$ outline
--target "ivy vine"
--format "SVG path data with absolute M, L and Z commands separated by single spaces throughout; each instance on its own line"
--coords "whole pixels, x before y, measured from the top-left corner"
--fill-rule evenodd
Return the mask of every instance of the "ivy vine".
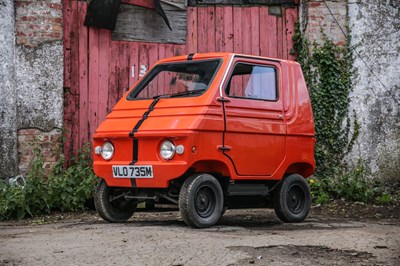
M 352 120 L 348 111 L 349 105 L 349 95 L 352 89 L 351 79 L 352 59 L 352 54 L 348 46 L 343 47 L 337 46 L 324 35 L 323 45 L 313 44 L 311 49 L 308 42 L 301 33 L 297 24 L 296 31 L 293 37 L 294 41 L 294 47 L 297 57 L 297 61 L 301 64 L 303 72 L 309 91 L 312 104 L 315 123 L 316 136 L 315 157 L 317 165 L 315 175 L 322 178 L 329 177 L 335 177 L 343 171 L 344 167 L 343 158 L 351 149 L 359 133 L 359 126 L 355 112 Z M 349 39 L 346 43 L 350 43 Z

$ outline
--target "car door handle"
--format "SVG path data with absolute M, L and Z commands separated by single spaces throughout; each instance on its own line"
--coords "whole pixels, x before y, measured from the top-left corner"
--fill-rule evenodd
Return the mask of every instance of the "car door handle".
M 218 144 L 217 149 L 223 151 L 227 151 L 231 150 L 231 147 L 229 146 L 219 145 Z

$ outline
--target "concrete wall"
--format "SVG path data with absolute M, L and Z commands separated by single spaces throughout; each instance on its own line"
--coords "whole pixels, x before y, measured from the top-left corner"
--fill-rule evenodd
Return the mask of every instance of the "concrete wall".
M 15 26 L 14 9 L 14 3 L 10 0 L 0 0 L 0 83 L 0 93 L 1 97 L 0 106 L 0 179 L 9 176 L 13 176 L 17 174 L 17 128 L 16 109 L 15 76 L 14 60 L 15 58 L 15 41 L 14 30 Z
M 349 0 L 348 8 L 352 39 L 351 44 L 354 49 L 354 65 L 355 75 L 353 79 L 354 90 L 351 96 L 351 109 L 356 111 L 360 125 L 360 136 L 351 155 L 351 159 L 364 158 L 368 160 L 374 174 L 384 178 L 389 178 L 396 176 L 400 181 L 400 2 L 396 0 Z
M 355 165 L 359 159 L 364 160 L 371 167 L 372 175 L 382 178 L 395 178 L 400 179 L 400 57 L 400 2 L 396 0 L 302 0 L 301 5 L 301 25 L 306 37 L 311 42 L 322 43 L 323 36 L 322 31 L 331 40 L 338 45 L 344 45 L 346 41 L 345 34 L 350 34 L 351 38 L 350 46 L 354 49 L 354 74 L 352 78 L 353 86 L 353 91 L 350 95 L 350 113 L 356 112 L 360 126 L 360 134 L 351 152 L 346 159 L 350 164 Z M 347 32 L 347 25 L 351 32 Z
M 0 92 L 4 99 L 0 103 L 0 179 L 20 173 L 26 174 L 35 159 L 34 150 L 40 150 L 45 158 L 46 166 L 55 162 L 54 154 L 61 154 L 60 149 L 62 136 L 63 118 L 63 54 L 62 31 L 62 0 L 37 1 L 27 0 L 0 0 L 0 48 L 1 64 L 0 73 L 1 81 Z
M 16 52 L 15 76 L 17 96 L 18 147 L 19 171 L 23 174 L 27 173 L 35 159 L 35 150 L 40 150 L 45 159 L 45 165 L 48 167 L 56 161 L 60 152 L 63 122 L 63 54 L 62 31 L 62 0 L 37 1 L 27 0 L 16 0 Z

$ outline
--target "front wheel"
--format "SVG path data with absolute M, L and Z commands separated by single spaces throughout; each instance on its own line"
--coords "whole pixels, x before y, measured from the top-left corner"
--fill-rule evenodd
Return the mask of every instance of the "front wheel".
M 309 187 L 304 177 L 300 175 L 296 174 L 291 174 L 283 179 L 273 193 L 273 203 L 275 212 L 281 221 L 290 223 L 301 222 L 306 218 L 309 212 L 311 205 L 311 196 Z
M 183 220 L 187 224 L 193 227 L 202 228 L 210 227 L 217 223 L 222 213 L 224 204 L 223 201 L 223 192 L 220 184 L 216 178 L 208 174 L 194 174 L 185 181 L 181 189 L 179 197 L 179 209 Z
M 130 190 L 127 188 L 109 187 L 103 179 L 99 183 L 96 189 L 95 198 L 95 205 L 96 209 L 101 217 L 106 221 L 115 223 L 124 222 L 128 220 L 133 214 L 136 210 L 137 205 L 137 201 L 127 200 L 123 197 Z

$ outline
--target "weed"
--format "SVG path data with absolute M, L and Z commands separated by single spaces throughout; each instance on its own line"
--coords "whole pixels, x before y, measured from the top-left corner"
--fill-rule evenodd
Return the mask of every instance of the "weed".
M 26 185 L 24 187 L 20 186 L 11 186 L 5 180 L 0 180 L 0 220 L 15 219 L 22 219 L 28 215 L 33 216 L 45 213 L 49 213 L 54 210 L 69 211 L 76 211 L 84 209 L 84 203 L 91 197 L 95 183 L 97 179 L 92 170 L 92 163 L 89 155 L 90 147 L 86 146 L 83 150 L 81 150 L 68 168 L 64 169 L 64 157 L 62 156 L 52 169 L 48 175 L 43 167 L 44 159 L 39 150 L 35 152 L 36 158 L 27 177 Z

